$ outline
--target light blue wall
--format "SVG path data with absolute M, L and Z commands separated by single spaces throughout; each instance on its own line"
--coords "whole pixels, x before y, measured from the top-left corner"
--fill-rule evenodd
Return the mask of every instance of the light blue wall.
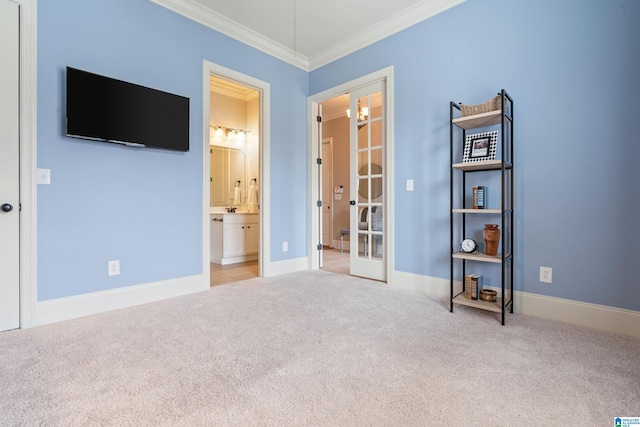
M 504 87 L 516 98 L 516 288 L 524 291 L 640 311 L 640 295 L 635 278 L 633 242 L 640 240 L 640 228 L 635 214 L 640 206 L 635 178 L 640 150 L 633 127 L 640 91 L 637 73 L 640 62 L 638 49 L 640 5 L 637 1 L 472 0 L 318 70 L 307 73 L 144 0 L 41 0 L 38 5 L 38 167 L 52 169 L 52 185 L 38 187 L 38 301 L 176 278 L 201 273 L 201 176 L 202 59 L 222 65 L 271 83 L 271 262 L 306 256 L 307 213 L 306 96 L 391 65 L 395 68 L 395 270 L 448 278 L 448 101 L 482 102 Z M 140 150 L 64 137 L 64 69 L 67 65 L 190 97 L 191 101 L 191 152 L 181 153 L 147 149 Z M 554 267 L 553 285 L 538 282 L 539 265 Z M 108 278 L 105 264 L 111 259 L 120 259 L 122 275 Z M 415 179 L 415 192 L 404 192 L 404 181 Z M 281 253 L 281 241 L 289 241 L 289 252 Z
M 52 184 L 38 186 L 38 297 L 39 301 L 187 276 L 202 273 L 202 64 L 204 59 L 271 83 L 271 165 L 272 207 L 271 211 L 272 261 L 306 256 L 306 105 L 308 93 L 308 73 L 282 62 L 145 0 L 40 0 L 38 4 L 38 118 L 37 167 L 51 169 Z M 191 101 L 190 152 L 182 153 L 150 149 L 135 149 L 116 145 L 65 137 L 65 66 L 74 67 L 189 97 Z M 121 276 L 107 277 L 107 260 L 121 261 Z M 281 241 L 289 241 L 289 253 L 281 253 Z
M 640 227 L 637 217 L 640 200 L 636 176 L 640 151 L 634 129 L 640 96 L 639 4 L 636 0 L 561 0 L 469 0 L 455 8 L 310 73 L 310 95 L 393 64 L 395 72 L 395 207 L 395 270 L 444 278 L 449 278 L 449 151 L 448 102 L 453 101 L 471 104 L 483 102 L 504 87 L 515 98 L 516 286 L 517 290 L 640 311 L 640 289 L 635 266 L 638 252 L 632 246 L 640 240 Z M 538 283 L 539 266 L 553 267 L 553 285 Z M 405 179 L 415 179 L 415 192 L 404 192 Z

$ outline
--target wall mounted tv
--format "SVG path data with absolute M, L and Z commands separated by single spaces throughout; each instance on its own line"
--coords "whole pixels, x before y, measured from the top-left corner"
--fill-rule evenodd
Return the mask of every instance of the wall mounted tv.
M 87 72 L 67 66 L 66 73 L 66 89 L 67 97 L 66 104 L 67 124 L 66 135 L 74 137 L 125 144 L 130 146 L 159 148 L 182 151 L 189 151 L 189 98 Z

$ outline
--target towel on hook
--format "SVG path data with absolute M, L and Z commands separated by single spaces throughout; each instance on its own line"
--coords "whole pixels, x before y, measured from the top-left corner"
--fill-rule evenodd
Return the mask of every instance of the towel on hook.
M 241 190 L 239 187 L 235 187 L 234 190 L 234 194 L 233 205 L 240 205 L 241 203 Z
M 249 188 L 248 192 L 247 203 L 248 206 L 257 206 L 258 204 L 257 195 L 257 191 L 255 185 L 252 183 Z

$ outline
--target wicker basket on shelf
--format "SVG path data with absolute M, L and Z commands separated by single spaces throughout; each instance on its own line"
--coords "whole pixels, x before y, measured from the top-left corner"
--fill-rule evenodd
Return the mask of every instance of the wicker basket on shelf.
M 464 105 L 460 102 L 460 109 L 462 116 L 467 116 L 479 114 L 499 110 L 501 109 L 501 95 L 499 94 L 488 101 L 480 104 L 474 105 Z

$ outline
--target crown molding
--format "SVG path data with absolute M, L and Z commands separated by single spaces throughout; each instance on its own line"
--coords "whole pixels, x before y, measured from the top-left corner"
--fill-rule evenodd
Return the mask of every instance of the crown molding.
M 304 70 L 309 72 L 309 59 L 305 56 L 286 47 L 248 28 L 213 11 L 189 0 L 149 0 L 157 4 L 228 36 Z
M 190 0 L 149 0 L 155 3 L 268 54 L 306 71 L 311 71 L 392 35 L 466 1 L 467 0 L 425 0 L 362 31 L 316 54 L 309 58 L 246 27 Z
M 255 89 L 247 87 L 226 80 L 218 79 L 220 80 L 210 79 L 210 91 L 247 102 L 259 97 L 259 92 Z
M 417 4 L 404 10 L 399 13 L 388 18 L 322 51 L 310 58 L 309 71 L 314 70 L 383 39 L 390 36 L 466 1 L 466 0 L 425 0 Z

